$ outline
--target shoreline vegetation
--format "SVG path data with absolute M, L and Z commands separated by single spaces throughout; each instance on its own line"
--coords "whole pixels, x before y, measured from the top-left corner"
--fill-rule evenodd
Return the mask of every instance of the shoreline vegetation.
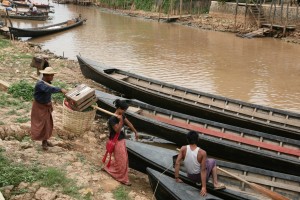
M 0 190 L 6 200 L 40 200 L 44 199 L 55 200 L 110 200 L 114 199 L 119 200 L 151 200 L 153 195 L 147 176 L 134 170 L 130 169 L 129 177 L 132 183 L 132 187 L 125 187 L 100 170 L 102 165 L 101 160 L 105 152 L 105 146 L 108 132 L 105 118 L 98 114 L 92 125 L 91 130 L 81 135 L 75 135 L 62 129 L 62 121 L 63 109 L 60 96 L 54 100 L 54 131 L 51 141 L 55 146 L 47 152 L 42 151 L 40 143 L 30 140 L 30 123 L 31 99 L 28 93 L 36 82 L 28 76 L 36 74 L 36 69 L 30 66 L 32 57 L 39 55 L 48 55 L 50 66 L 60 73 L 54 77 L 58 84 L 62 84 L 67 88 L 71 88 L 78 84 L 83 83 L 100 90 L 110 92 L 102 86 L 86 78 L 82 75 L 77 61 L 69 60 L 55 55 L 48 50 L 42 50 L 39 45 L 16 40 L 12 42 L 0 35 L 0 68 L 1 80 L 11 85 L 8 92 L 0 90 L 0 110 L 2 114 L 0 118 Z M 175 23 L 179 24 L 209 30 L 237 33 L 233 26 L 234 20 L 233 15 L 207 14 L 204 9 L 202 14 L 193 15 L 189 18 L 182 18 Z M 151 11 L 152 6 L 148 5 L 146 0 L 142 0 L 144 7 L 149 8 L 144 11 L 140 10 L 138 5 L 127 5 L 127 9 L 112 9 L 102 5 L 104 1 L 94 4 L 107 12 L 153 20 L 166 15 Z M 296 30 L 283 40 L 300 44 L 300 33 Z M 25 81 L 28 90 L 22 95 L 23 89 L 18 86 L 19 81 Z M 239 25 L 240 30 L 245 30 L 244 26 Z M 124 2 L 124 0 L 115 0 L 115 2 Z M 250 32 L 252 28 L 246 30 Z

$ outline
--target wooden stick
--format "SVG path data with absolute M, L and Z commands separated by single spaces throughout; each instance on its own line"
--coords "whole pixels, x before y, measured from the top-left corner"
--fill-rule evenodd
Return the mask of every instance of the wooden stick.
M 118 115 L 109 111 L 106 110 L 94 105 L 91 106 L 91 107 L 105 113 L 110 115 L 115 116 L 117 117 Z
M 241 181 L 247 184 L 253 189 L 273 199 L 274 200 L 289 200 L 289 199 L 277 193 L 263 187 L 254 183 L 249 182 L 236 175 L 233 174 L 219 167 L 217 167 L 217 169 Z
M 43 81 L 46 85 L 53 87 L 54 87 L 54 86 L 43 80 L 38 78 L 39 77 L 36 77 L 32 75 L 29 76 L 34 79 L 39 81 Z

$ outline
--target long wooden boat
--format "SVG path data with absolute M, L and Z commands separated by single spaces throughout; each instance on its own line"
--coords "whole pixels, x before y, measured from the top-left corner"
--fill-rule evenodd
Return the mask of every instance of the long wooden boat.
M 147 168 L 147 172 L 150 184 L 156 198 L 156 200 L 210 200 L 219 200 L 221 199 L 217 197 L 210 194 L 208 194 L 204 197 L 200 196 L 199 193 L 199 189 L 196 188 L 188 185 L 184 183 L 175 183 L 174 179 L 159 172 L 150 168 Z
M 19 28 L 9 27 L 11 34 L 12 34 L 16 37 L 37 37 L 51 34 L 63 31 L 82 25 L 86 20 L 87 19 L 80 19 L 76 20 L 70 20 L 60 23 L 46 26 L 35 28 Z
M 48 15 L 47 14 L 43 14 L 43 13 L 39 15 L 33 15 L 29 13 L 9 13 L 9 17 L 13 19 L 18 19 L 31 20 L 44 21 L 48 19 Z M 1 14 L 1 17 L 6 17 L 6 15 L 5 14 Z
M 83 75 L 103 85 L 121 93 L 130 98 L 134 98 L 161 107 L 187 114 L 215 121 L 259 131 L 300 140 L 300 114 L 267 107 L 248 103 L 201 92 L 165 83 L 120 70 L 115 68 L 108 67 L 102 64 L 89 59 L 77 56 Z
M 13 1 L 13 4 L 17 5 L 19 7 L 25 7 L 29 8 L 29 7 L 28 3 L 27 3 L 23 1 Z M 38 4 L 34 3 L 34 4 L 37 8 L 50 9 L 50 7 L 54 7 L 49 5 L 50 4 Z
M 225 161 L 216 159 L 217 166 L 250 182 L 255 183 L 293 200 L 299 200 L 300 194 L 300 177 L 276 172 Z M 154 146 L 138 142 L 127 140 L 126 143 L 129 159 L 129 166 L 134 169 L 146 173 L 146 168 L 149 167 L 171 177 L 174 177 L 174 160 L 178 153 L 177 151 Z M 218 180 L 226 185 L 226 190 L 217 191 L 213 190 L 213 185 L 210 178 L 207 187 L 209 193 L 224 199 L 268 199 L 250 188 L 247 184 L 244 184 L 238 180 L 233 178 L 222 172 L 218 171 Z M 185 183 L 200 188 L 197 184 L 188 179 L 183 166 L 179 174 L 180 177 Z M 257 162 L 254 159 L 253 162 Z
M 235 162 L 257 167 L 295 175 L 300 176 L 300 145 L 299 141 L 241 128 L 202 119 L 149 105 L 140 101 L 127 99 L 119 97 L 96 90 L 97 101 L 98 105 L 103 108 L 113 112 L 115 110 L 113 102 L 116 98 L 126 100 L 130 106 L 126 112 L 128 119 L 134 124 L 137 129 L 159 137 L 175 143 L 178 145 L 186 145 L 186 134 L 191 130 L 199 132 L 199 146 L 207 151 L 211 155 Z

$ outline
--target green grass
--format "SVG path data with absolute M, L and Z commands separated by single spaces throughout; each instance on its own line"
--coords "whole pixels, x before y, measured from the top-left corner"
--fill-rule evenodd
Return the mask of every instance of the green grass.
M 20 60 L 18 59 L 32 59 L 32 55 L 24 54 L 20 54 L 16 55 L 13 55 L 12 58 L 16 60 L 16 59 Z
M 0 107 L 16 106 L 20 106 L 23 105 L 23 101 L 18 99 L 11 98 L 11 96 L 7 94 L 3 93 L 4 94 L 0 94 Z
M 53 94 L 52 97 L 53 100 L 59 103 L 62 103 L 64 98 L 65 98 L 63 94 L 61 93 L 55 93 L 57 94 Z M 65 89 L 67 88 L 67 84 L 63 82 L 59 81 L 54 81 L 53 84 L 54 86 Z
M 0 125 L 4 125 L 6 124 L 2 121 L 0 121 Z
M 121 186 L 119 187 L 115 190 L 113 191 L 113 195 L 116 200 L 131 200 L 129 196 L 128 197 L 128 192 L 125 188 L 124 186 Z
M 11 110 L 4 114 L 7 115 L 16 115 L 17 113 L 18 112 L 14 109 L 12 110 Z
M 11 45 L 9 41 L 9 40 L 1 38 L 0 39 L 0 49 L 3 48 L 9 47 Z
M 25 117 L 20 117 L 16 119 L 15 122 L 20 123 L 25 123 L 31 120 L 29 119 L 31 118 Z
M 8 92 L 10 95 L 11 93 L 14 98 L 20 98 L 26 101 L 31 101 L 33 99 L 34 85 L 26 81 L 22 80 L 20 82 L 14 83 L 9 87 Z
M 80 188 L 77 186 L 75 180 L 67 178 L 65 172 L 56 168 L 48 168 L 44 169 L 39 167 L 36 165 L 29 166 L 21 164 L 13 163 L 2 155 L 0 150 L 0 188 L 6 186 L 11 185 L 18 186 L 22 182 L 31 183 L 39 181 L 43 187 L 47 187 L 61 191 L 64 194 L 71 196 L 75 198 L 80 199 L 85 198 L 80 196 L 79 192 L 78 192 Z M 23 193 L 27 191 L 23 190 L 21 191 L 14 191 L 17 193 Z

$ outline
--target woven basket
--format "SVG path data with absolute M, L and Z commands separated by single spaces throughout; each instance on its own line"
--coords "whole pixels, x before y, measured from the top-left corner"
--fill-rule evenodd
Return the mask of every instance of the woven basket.
M 78 135 L 82 135 L 82 134 L 90 129 L 94 120 L 96 114 L 96 110 L 95 109 L 88 111 L 84 112 L 80 112 L 72 110 L 69 108 L 63 103 L 63 114 L 62 121 L 63 127 L 64 129 L 73 133 L 78 136 Z

